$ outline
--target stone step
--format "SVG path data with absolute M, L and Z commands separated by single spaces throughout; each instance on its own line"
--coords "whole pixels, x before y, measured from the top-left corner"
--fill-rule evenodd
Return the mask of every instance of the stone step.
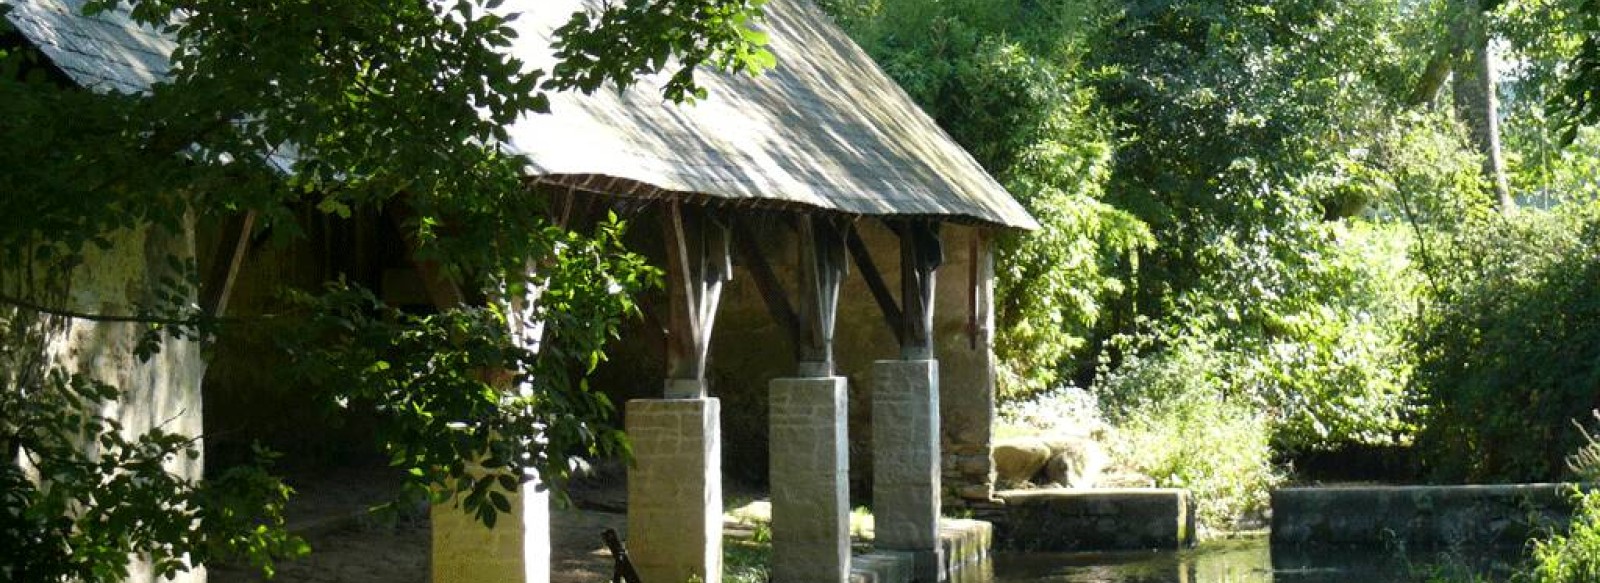
M 946 574 L 946 579 L 953 578 L 954 573 L 979 564 L 987 560 L 993 539 L 993 526 L 985 521 L 966 519 L 947 519 L 940 520 L 940 532 L 943 566 L 942 573 Z
M 1001 490 L 995 495 L 1006 503 L 1004 507 L 986 512 L 983 516 L 994 522 L 994 545 L 1001 549 L 1019 551 L 1078 551 L 1179 549 L 1195 542 L 1195 518 L 1192 498 L 1186 489 L 1068 489 Z
M 910 553 L 887 551 L 875 551 L 867 554 L 852 556 L 849 583 L 912 583 L 914 568 L 914 556 Z
M 978 569 L 988 558 L 993 538 L 993 527 L 990 523 L 979 520 L 945 518 L 940 520 L 941 568 L 941 580 L 952 580 L 960 572 L 970 569 Z M 852 557 L 850 583 L 913 583 L 916 557 L 911 553 L 882 550 Z

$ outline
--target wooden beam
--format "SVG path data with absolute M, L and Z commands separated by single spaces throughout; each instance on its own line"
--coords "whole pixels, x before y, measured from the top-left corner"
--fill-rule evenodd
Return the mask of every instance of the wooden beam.
M 720 303 L 720 297 L 726 283 L 732 279 L 732 235 L 726 223 L 716 220 L 707 213 L 699 229 L 702 235 L 700 259 L 699 294 L 696 299 L 698 312 L 695 342 L 697 379 L 703 379 L 706 373 L 711 337 Z
M 248 249 L 257 214 L 253 210 L 229 218 L 224 226 L 215 257 L 203 286 L 200 306 L 204 313 L 212 317 L 220 317 L 224 314 L 241 266 Z
M 734 224 L 734 231 L 736 242 L 747 269 L 751 274 L 769 312 L 773 318 L 784 330 L 798 358 L 798 347 L 800 343 L 800 326 L 799 319 L 771 265 L 763 254 L 747 224 L 741 221 Z
M 907 360 L 933 359 L 933 326 L 936 271 L 943 262 L 943 250 L 939 235 L 939 223 L 934 221 L 915 220 L 896 223 L 895 228 L 900 237 L 901 259 L 901 278 L 902 326 L 904 333 L 901 339 L 902 357 Z
M 828 377 L 834 375 L 833 346 L 839 291 L 847 269 L 845 234 L 831 219 L 804 214 L 800 219 L 799 237 L 800 259 L 800 329 L 798 349 L 800 374 L 806 377 Z
M 465 294 L 459 286 L 447 276 L 443 268 L 437 261 L 419 257 L 420 244 L 411 230 L 407 226 L 403 214 L 399 212 L 386 213 L 404 241 L 407 249 L 407 257 L 421 278 L 426 293 L 436 309 L 442 311 L 467 305 Z
M 675 388 L 672 398 L 697 398 L 705 396 L 704 380 L 711 336 L 722 290 L 732 274 L 731 250 L 732 238 L 727 225 L 715 221 L 703 206 L 686 211 L 681 202 L 674 200 L 665 204 L 662 216 L 668 262 L 667 276 L 670 306 L 667 333 L 668 378 L 675 381 L 689 381 L 698 388 L 688 394 Z
M 698 325 L 696 321 L 697 311 L 693 309 L 697 294 L 691 273 L 689 242 L 680 202 L 674 200 L 666 203 L 662 215 L 664 237 L 667 259 L 666 277 L 669 299 L 667 330 L 667 376 L 672 379 L 700 379 L 692 361 L 693 345 Z
M 904 343 L 901 310 L 866 246 L 855 228 L 851 225 L 847 230 L 846 241 L 847 247 L 882 314 L 887 325 L 894 334 L 898 343 Z

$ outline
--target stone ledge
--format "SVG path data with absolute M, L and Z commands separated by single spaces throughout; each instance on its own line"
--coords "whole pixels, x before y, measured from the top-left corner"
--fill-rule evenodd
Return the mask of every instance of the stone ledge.
M 946 519 L 940 521 L 940 537 L 943 563 L 942 570 L 946 579 L 955 578 L 955 574 L 965 569 L 973 567 L 987 560 L 993 539 L 993 526 L 985 521 L 965 519 Z
M 1272 545 L 1286 547 L 1362 547 L 1403 544 L 1410 548 L 1521 546 L 1543 527 L 1565 524 L 1571 511 L 1572 484 L 1526 484 L 1443 486 L 1376 486 L 1279 489 L 1272 494 Z
M 988 559 L 993 537 L 993 527 L 990 523 L 980 520 L 941 518 L 939 525 L 942 564 L 940 566 L 941 580 L 956 579 L 959 573 L 969 569 L 978 569 Z M 850 583 L 912 583 L 914 579 L 916 554 L 912 553 L 880 550 L 852 557 Z
M 1013 490 L 996 492 L 996 496 L 1004 501 L 1006 506 L 984 513 L 993 519 L 995 545 L 1002 549 L 1024 551 L 1145 550 L 1179 548 L 1194 543 L 1195 523 L 1191 497 L 1186 489 L 1064 489 Z
M 876 551 L 868 554 L 852 556 L 849 583 L 913 583 L 914 559 L 911 553 L 887 551 Z

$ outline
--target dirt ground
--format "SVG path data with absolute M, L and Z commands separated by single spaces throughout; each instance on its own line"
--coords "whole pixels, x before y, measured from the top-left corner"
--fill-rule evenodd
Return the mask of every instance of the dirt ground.
M 286 517 L 293 531 L 305 533 L 314 550 L 308 557 L 280 564 L 273 583 L 426 583 L 429 579 L 430 531 L 425 512 L 409 512 L 390 523 L 363 516 L 365 507 L 392 499 L 399 482 L 382 470 L 351 470 L 290 482 L 298 491 Z M 552 583 L 596 583 L 610 580 L 613 560 L 601 541 L 600 532 L 611 527 L 626 535 L 626 515 L 615 511 L 575 508 L 551 510 Z M 618 483 L 608 480 L 575 493 L 578 503 L 589 508 L 619 509 L 626 495 L 618 492 Z M 211 583 L 261 583 L 267 581 L 258 571 L 236 566 L 214 566 L 209 569 Z

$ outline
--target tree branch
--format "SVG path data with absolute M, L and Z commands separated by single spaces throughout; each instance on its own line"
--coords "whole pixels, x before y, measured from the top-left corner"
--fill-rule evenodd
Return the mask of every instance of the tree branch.
M 186 319 L 162 318 L 153 316 L 119 315 L 96 314 L 47 306 L 16 297 L 0 293 L 0 304 L 6 305 L 50 315 L 98 322 L 115 323 L 134 323 L 157 324 L 179 326 L 189 326 L 199 324 L 203 318 L 197 317 Z

